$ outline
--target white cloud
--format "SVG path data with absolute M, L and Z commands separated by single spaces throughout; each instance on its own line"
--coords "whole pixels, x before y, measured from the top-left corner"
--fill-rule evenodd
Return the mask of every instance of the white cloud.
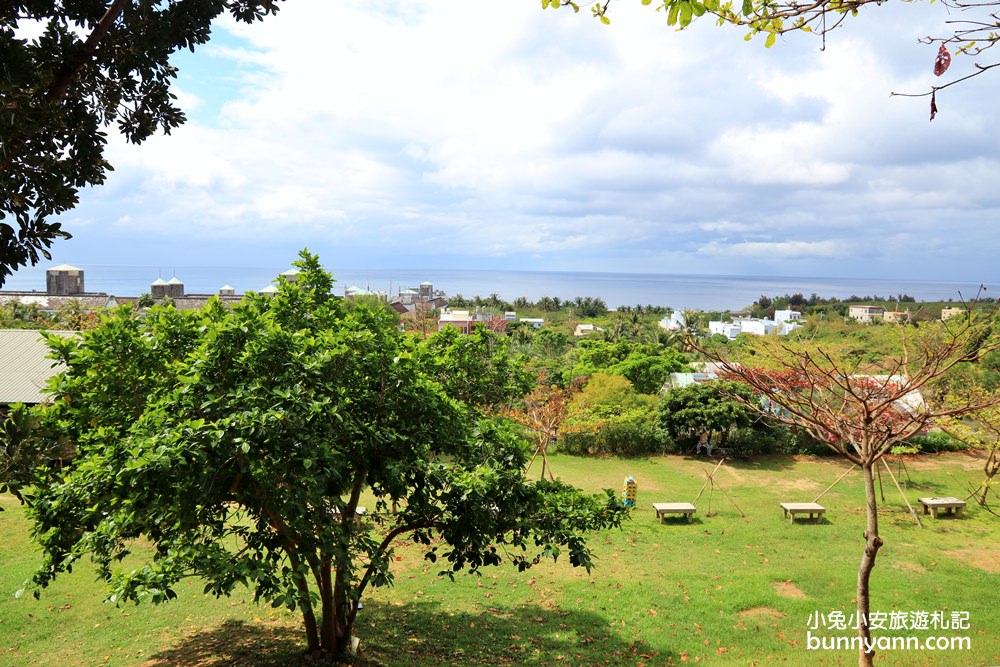
M 909 264 L 885 254 L 880 270 L 919 273 L 913 266 L 936 266 L 920 254 L 944 258 L 940 276 L 956 265 L 992 271 L 990 244 L 1000 243 L 989 222 L 997 214 L 1000 147 L 980 109 L 992 105 L 992 87 L 975 102 L 956 87 L 938 101 L 948 112 L 929 125 L 922 102 L 887 96 L 891 90 L 922 90 L 930 83 L 912 39 L 938 19 L 907 7 L 887 12 L 893 30 L 866 28 L 866 14 L 832 35 L 824 53 L 808 35 L 789 35 L 772 49 L 703 20 L 680 34 L 665 26 L 663 17 L 638 3 L 615 3 L 611 27 L 564 10 L 542 12 L 535 2 L 498 7 L 460 0 L 400 3 L 297 0 L 260 25 L 221 23 L 212 42 L 181 75 L 180 101 L 190 114 L 188 125 L 136 148 L 112 138 L 111 158 L 117 169 L 106 186 L 86 195 L 79 220 L 131 216 L 130 228 L 144 225 L 148 234 L 202 239 L 228 249 L 270 238 L 301 246 L 324 243 L 353 262 L 422 264 L 446 256 L 453 266 L 714 272 L 722 257 L 742 270 L 812 271 L 823 275 L 858 274 L 851 250 L 871 253 L 891 242 L 911 253 Z M 919 237 L 942 241 L 921 247 Z
M 814 242 L 794 241 L 764 242 L 747 242 L 725 243 L 713 241 L 698 249 L 698 254 L 710 256 L 779 260 L 810 258 L 832 258 L 845 257 L 848 253 L 848 246 L 843 241 L 835 240 L 826 240 Z

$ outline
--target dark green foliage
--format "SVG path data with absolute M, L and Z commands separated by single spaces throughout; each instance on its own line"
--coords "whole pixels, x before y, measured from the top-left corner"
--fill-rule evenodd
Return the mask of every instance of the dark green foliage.
M 70 237 L 52 218 L 76 206 L 80 188 L 103 183 L 111 166 L 105 160 L 106 129 L 113 124 L 131 143 L 140 143 L 159 131 L 168 133 L 185 121 L 183 114 L 175 105 L 170 89 L 176 70 L 168 60 L 177 49 L 193 49 L 209 40 L 212 20 L 226 12 L 238 20 L 251 23 L 277 11 L 276 0 L 169 0 L 17 0 L 0 4 L 0 150 L 0 286 L 16 267 L 37 263 L 56 239 Z M 30 23 L 43 27 L 41 35 L 30 40 L 20 37 L 19 28 Z
M 776 426 L 768 428 L 762 424 L 756 427 L 741 428 L 734 431 L 728 440 L 728 448 L 739 456 L 756 456 L 778 454 L 803 454 L 807 453 L 824 454 L 832 454 L 832 450 L 820 443 L 812 443 L 823 450 L 814 452 L 803 450 L 809 445 L 801 442 L 786 426 Z
M 590 429 L 577 425 L 571 428 L 565 428 L 558 444 L 558 450 L 567 454 L 580 455 L 608 455 L 628 457 L 670 453 L 674 449 L 673 444 L 647 411 L 633 410 L 595 409 L 590 416 L 594 421 L 589 422 Z
M 558 449 L 566 453 L 581 455 L 604 455 L 637 456 L 671 452 L 671 442 L 659 426 L 656 411 L 657 400 L 653 397 L 638 393 L 629 381 L 621 376 L 598 373 L 590 377 L 586 385 L 574 399 L 570 409 L 570 416 L 562 426 Z
M 297 282 L 282 281 L 275 296 L 252 295 L 229 309 L 216 300 L 197 312 L 156 306 L 141 317 L 127 306 L 78 339 L 50 341 L 68 371 L 52 380 L 53 403 L 41 416 L 59 439 L 75 443 L 79 453 L 61 479 L 40 489 L 30 509 L 45 561 L 33 580 L 41 588 L 88 554 L 111 587 L 111 600 L 170 600 L 181 577 L 202 576 L 208 593 L 227 595 L 238 585 L 249 586 L 259 600 L 301 610 L 310 652 L 339 653 L 347 651 L 360 598 L 367 587 L 392 584 L 392 544 L 405 534 L 428 547 L 428 558 L 445 560 L 443 574 L 510 561 L 521 569 L 565 551 L 570 563 L 590 568 L 593 562 L 583 536 L 587 530 L 619 525 L 627 514 L 611 493 L 590 497 L 560 482 L 529 483 L 523 478 L 529 449 L 509 422 L 490 415 L 528 390 L 528 376 L 503 337 L 481 329 L 467 337 L 448 330 L 424 340 L 400 332 L 392 315 L 380 306 L 357 305 L 348 310 L 331 295 L 332 281 L 313 255 L 303 252 Z M 151 561 L 133 570 L 118 570 L 133 540 L 142 536 L 155 547 Z M 362 491 L 375 499 L 366 520 L 354 520 Z
M 932 431 L 925 434 L 914 436 L 907 440 L 904 445 L 915 447 L 918 452 L 927 453 L 933 453 L 963 451 L 969 448 L 966 444 L 942 431 Z
M 45 437 L 39 433 L 35 417 L 27 407 L 22 404 L 13 404 L 6 407 L 0 407 L 0 493 L 10 493 L 23 502 L 26 494 L 32 486 L 44 483 L 53 472 L 53 467 L 58 466 L 60 459 L 68 458 L 72 452 L 57 439 Z
M 753 393 L 746 385 L 725 381 L 712 381 L 670 390 L 663 398 L 659 408 L 660 424 L 674 440 L 693 449 L 703 447 L 710 451 L 714 447 L 726 448 L 729 444 L 730 436 L 739 429 L 746 428 L 758 422 L 758 414 L 746 404 L 753 401 Z
M 589 375 L 600 372 L 622 375 L 629 379 L 638 392 L 650 394 L 656 394 L 662 387 L 670 373 L 684 371 L 687 367 L 685 357 L 675 349 L 655 344 L 651 345 L 634 343 L 624 339 L 613 342 L 594 339 L 581 341 L 574 353 L 576 363 L 569 372 L 572 377 Z
M 531 343 L 534 354 L 546 357 L 557 357 L 562 355 L 569 349 L 572 344 L 572 340 L 570 336 L 565 333 L 548 328 L 542 328 L 534 333 Z
M 576 315 L 583 318 L 591 318 L 598 317 L 608 314 L 608 309 L 606 304 L 602 299 L 593 297 L 578 297 L 573 300 L 573 308 Z

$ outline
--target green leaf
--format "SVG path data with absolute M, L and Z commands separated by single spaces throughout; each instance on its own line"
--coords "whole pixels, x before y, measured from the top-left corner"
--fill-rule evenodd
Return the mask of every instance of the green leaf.
M 680 17 L 679 21 L 682 28 L 687 26 L 691 23 L 693 15 L 693 8 L 691 2 L 683 1 L 679 3 L 680 5 Z
M 742 8 L 742 12 L 744 16 L 749 16 L 753 14 L 753 9 L 752 0 L 743 0 Z
M 772 32 L 768 34 L 768 35 L 765 41 L 765 48 L 769 48 L 775 44 L 776 40 L 776 34 Z
M 303 460 L 303 464 L 304 468 L 308 470 L 312 467 L 313 463 L 312 459 L 307 458 Z
M 679 11 L 679 2 L 676 2 L 671 5 L 668 15 L 667 22 L 669 26 L 677 25 L 677 19 Z
M 600 18 L 600 20 L 603 24 L 608 25 L 611 23 L 610 19 L 606 16 L 602 14 Z

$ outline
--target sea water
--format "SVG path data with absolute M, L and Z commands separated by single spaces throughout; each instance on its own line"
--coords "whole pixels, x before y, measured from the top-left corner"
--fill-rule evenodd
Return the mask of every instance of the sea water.
M 970 300 L 976 297 L 981 284 L 957 282 L 848 278 L 701 275 L 437 269 L 359 269 L 327 267 L 333 273 L 337 294 L 352 286 L 393 295 L 426 282 L 450 296 L 459 294 L 466 298 L 497 296 L 509 302 L 521 296 L 533 302 L 546 295 L 568 301 L 578 297 L 601 298 L 610 308 L 641 305 L 663 306 L 675 309 L 736 310 L 747 307 L 763 295 L 769 297 L 801 293 L 807 298 L 813 294 L 823 297 L 877 296 L 891 300 L 900 295 L 909 295 L 920 301 Z M 183 282 L 187 294 L 212 294 L 227 284 L 240 293 L 260 290 L 272 283 L 287 267 L 176 267 L 167 273 L 155 267 L 94 265 L 85 267 L 85 290 L 121 296 L 136 296 L 149 291 L 151 283 L 159 278 L 167 280 L 175 277 Z M 45 266 L 21 269 L 9 278 L 3 290 L 45 291 Z M 982 296 L 997 296 L 989 287 Z

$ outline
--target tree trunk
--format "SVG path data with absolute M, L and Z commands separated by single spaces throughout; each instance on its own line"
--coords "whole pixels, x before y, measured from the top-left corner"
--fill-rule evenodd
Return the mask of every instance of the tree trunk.
M 995 448 L 990 451 L 990 454 L 984 466 L 985 478 L 981 488 L 977 502 L 980 506 L 987 507 L 988 493 L 993 479 L 1000 471 L 1000 449 Z
M 857 632 L 860 639 L 859 654 L 859 667 L 870 667 L 874 666 L 874 651 L 871 647 L 871 634 L 868 624 L 870 613 L 870 577 L 875 565 L 877 553 L 882 545 L 878 530 L 877 506 L 873 462 L 866 461 L 861 464 L 864 477 L 866 501 L 866 513 L 865 548 L 859 566 L 857 582 Z
M 347 587 L 351 584 L 342 580 L 339 572 L 335 572 L 333 578 L 329 600 L 324 599 L 323 617 L 324 637 L 329 639 L 324 639 L 324 647 L 328 653 L 339 658 L 349 656 L 352 652 L 353 625 L 356 612 L 356 607 L 347 594 Z
M 314 611 L 309 592 L 307 581 L 301 571 L 301 561 L 294 549 L 285 549 L 294 572 L 293 576 L 299 593 L 298 604 L 302 614 L 307 637 L 307 649 L 309 653 L 316 653 L 321 647 L 319 633 Z
M 326 652 L 334 651 L 339 645 L 340 635 L 342 631 L 337 614 L 337 608 L 331 571 L 330 560 L 324 559 L 321 568 L 320 599 L 322 612 L 322 624 L 320 630 L 321 645 Z

